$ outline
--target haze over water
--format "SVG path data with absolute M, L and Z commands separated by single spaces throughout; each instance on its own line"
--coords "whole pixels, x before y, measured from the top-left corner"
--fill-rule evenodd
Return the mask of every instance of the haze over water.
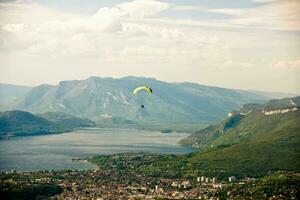
M 73 157 L 90 157 L 94 155 L 105 154 L 112 154 L 126 152 L 140 152 L 163 153 L 170 153 L 179 154 L 193 152 L 192 148 L 177 146 L 177 142 L 187 136 L 187 133 L 173 133 L 169 134 L 151 131 L 147 131 L 128 129 L 81 129 L 76 131 L 67 133 L 41 136 L 17 137 L 0 141 L 0 170 L 3 171 L 16 170 L 21 171 L 44 170 L 79 169 L 94 169 L 96 166 L 90 163 L 78 162 L 71 161 Z

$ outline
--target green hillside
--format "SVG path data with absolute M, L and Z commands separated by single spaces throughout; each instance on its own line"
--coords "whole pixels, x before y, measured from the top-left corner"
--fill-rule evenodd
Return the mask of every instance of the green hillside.
M 281 171 L 288 171 L 299 172 L 300 168 L 300 120 L 299 101 L 300 97 L 270 101 L 264 104 L 249 104 L 242 107 L 239 111 L 235 111 L 228 117 L 216 125 L 212 125 L 202 130 L 196 132 L 179 143 L 185 145 L 190 145 L 198 147 L 200 151 L 185 155 L 138 155 L 129 155 L 102 156 L 94 157 L 92 161 L 105 168 L 116 168 L 119 170 L 134 170 L 148 175 L 164 177 L 178 177 L 215 176 L 221 179 L 226 179 L 230 176 L 235 176 L 239 178 L 246 177 L 262 177 L 270 172 Z
M 59 133 L 72 130 L 78 127 L 90 127 L 96 125 L 92 121 L 85 119 L 81 119 L 73 116 L 60 113 L 48 113 L 37 115 L 32 114 L 24 111 L 15 110 L 11 111 L 0 112 L 0 139 L 7 138 L 14 136 L 20 136 L 35 135 L 46 134 Z
M 16 111 L 12 111 L 0 112 L 0 133 L 2 137 L 17 135 L 15 136 L 22 135 L 27 135 L 42 134 L 48 132 L 52 132 L 53 130 L 52 131 L 53 124 L 49 121 L 40 117 L 34 115 L 28 112 L 19 111 L 15 110 Z
M 100 169 L 109 170 L 115 170 L 125 174 L 133 172 L 147 175 L 148 176 L 172 178 L 193 177 L 205 176 L 212 177 L 216 177 L 222 180 L 226 180 L 231 176 L 236 176 L 237 178 L 254 177 L 262 177 L 269 173 L 273 173 L 279 171 L 286 171 L 299 172 L 300 166 L 300 143 L 286 143 L 251 142 L 247 143 L 242 143 L 229 146 L 222 146 L 205 151 L 182 155 L 167 155 L 147 154 L 143 153 L 139 154 L 121 154 L 110 156 L 104 155 L 96 156 L 91 159 L 93 163 L 97 164 Z
M 195 154 L 189 161 L 193 169 L 199 169 L 198 174 L 202 171 L 206 173 L 214 173 L 218 170 L 218 175 L 227 175 L 232 174 L 238 176 L 246 175 L 251 176 L 258 175 L 262 175 L 266 173 L 270 170 L 289 170 L 298 171 L 300 167 L 300 112 L 298 108 L 300 97 L 288 98 L 280 100 L 273 100 L 261 105 L 253 104 L 243 106 L 240 111 L 232 112 L 232 116 L 228 117 L 220 123 L 209 127 L 195 133 L 179 142 L 184 145 L 193 145 L 205 149 L 203 152 Z M 273 111 L 275 113 L 268 115 L 264 111 Z M 283 113 L 277 113 L 280 108 Z M 286 109 L 290 109 L 288 112 Z M 197 173 L 195 170 L 193 173 Z
M 263 104 L 246 104 L 238 111 L 233 111 L 231 116 L 226 118 L 221 122 L 215 125 L 212 125 L 202 130 L 196 132 L 181 141 L 180 144 L 185 145 L 191 145 L 199 147 L 203 149 L 210 147 L 213 147 L 221 145 L 229 145 L 244 142 L 248 142 L 253 141 L 257 142 L 270 141 L 286 141 L 290 142 L 295 141 L 299 142 L 298 138 L 300 131 L 299 120 L 300 122 L 300 112 L 298 108 L 300 96 L 293 98 L 288 98 L 280 100 L 273 100 Z M 264 112 L 288 109 L 293 109 L 291 108 L 298 109 L 295 111 L 291 111 L 283 113 L 267 115 Z
M 299 142 L 295 143 L 290 143 L 278 142 L 274 143 L 270 142 L 251 142 L 247 143 L 241 143 L 226 147 L 222 147 L 195 154 L 189 160 L 190 167 L 187 171 L 186 175 L 196 175 L 203 174 L 225 178 L 233 175 L 240 178 L 249 176 L 252 177 L 259 177 L 264 175 L 271 171 L 287 170 L 290 171 L 299 171 L 300 163 L 300 153 Z
M 40 114 L 37 115 L 45 119 L 54 123 L 58 127 L 74 128 L 79 127 L 90 127 L 95 126 L 95 123 L 93 121 L 86 119 L 76 117 L 65 113 L 55 112 L 49 112 Z

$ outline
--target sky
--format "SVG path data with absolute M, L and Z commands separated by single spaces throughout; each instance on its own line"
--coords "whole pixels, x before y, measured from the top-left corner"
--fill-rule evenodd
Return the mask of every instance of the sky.
M 196 82 L 201 84 L 239 89 L 285 92 L 300 94 L 300 0 L 158 0 L 64 0 L 19 0 L 15 1 L 5 0 L 0 0 L 0 82 L 14 84 L 34 86 L 45 83 L 50 84 L 57 84 L 63 80 L 85 79 L 91 76 L 112 77 L 136 76 L 151 77 L 170 82 Z

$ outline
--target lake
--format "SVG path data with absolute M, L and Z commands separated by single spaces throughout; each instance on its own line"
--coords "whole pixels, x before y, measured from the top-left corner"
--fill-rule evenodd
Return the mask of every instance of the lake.
M 38 136 L 16 137 L 0 141 L 0 171 L 7 171 L 11 170 L 24 171 L 73 169 L 94 169 L 96 166 L 90 163 L 72 161 L 72 158 L 83 157 L 90 157 L 94 155 L 104 154 L 108 155 L 111 154 L 127 152 L 143 152 L 180 154 L 193 152 L 192 148 L 179 146 L 177 142 L 187 136 L 187 133 L 163 133 L 152 131 L 130 129 L 102 128 L 97 128 L 93 129 L 81 129 L 71 132 L 60 134 Z

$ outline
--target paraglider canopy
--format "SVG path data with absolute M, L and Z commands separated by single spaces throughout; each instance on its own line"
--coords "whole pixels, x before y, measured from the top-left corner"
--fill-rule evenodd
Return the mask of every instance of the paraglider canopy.
M 144 91 L 150 94 L 154 93 L 153 92 L 151 88 L 147 86 L 142 86 L 138 87 L 133 90 L 133 94 L 136 94 L 142 91 Z M 144 105 L 141 105 L 142 110 L 144 107 Z
M 149 93 L 150 94 L 154 93 L 153 92 L 151 88 L 147 86 L 142 86 L 138 87 L 133 90 L 133 94 L 137 94 L 139 92 L 144 90 L 145 91 Z

